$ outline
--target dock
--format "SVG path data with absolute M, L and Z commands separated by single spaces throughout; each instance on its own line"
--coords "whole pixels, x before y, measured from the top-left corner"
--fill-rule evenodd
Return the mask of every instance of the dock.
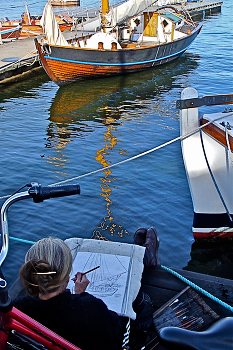
M 223 1 L 199 1 L 195 2 L 187 2 L 185 6 L 185 7 L 189 12 L 192 17 L 193 18 L 200 17 L 205 18 L 205 16 L 211 15 L 215 13 L 221 12 L 221 6 L 223 5 Z M 179 11 L 183 9 L 182 5 L 176 5 L 177 10 L 179 10 Z
M 20 39 L 0 45 L 0 86 L 11 84 L 18 81 L 26 79 L 34 75 L 39 74 L 43 68 L 41 66 L 38 54 L 36 50 L 33 36 L 28 38 Z M 193 18 L 198 17 L 203 18 L 214 13 L 221 12 L 221 7 L 224 1 L 189 1 L 185 3 L 185 7 Z M 172 6 L 179 10 L 183 10 L 184 6 L 181 4 L 173 4 L 178 1 L 171 0 Z M 86 19 L 90 18 L 90 11 L 87 10 L 87 15 Z M 79 14 L 78 12 L 73 15 L 78 18 Z M 85 13 L 83 15 L 85 18 Z M 93 14 L 97 12 L 95 11 Z
M 0 85 L 5 84 L 11 84 L 11 83 L 26 79 L 36 74 L 43 69 L 40 63 L 37 51 L 34 42 L 34 38 L 31 37 L 20 40 L 17 40 L 0 45 Z

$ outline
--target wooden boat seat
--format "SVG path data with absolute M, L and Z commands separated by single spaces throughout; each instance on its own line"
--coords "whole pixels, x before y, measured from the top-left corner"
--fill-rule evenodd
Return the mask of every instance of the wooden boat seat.
M 140 42 L 130 43 L 122 42 L 120 43 L 122 48 L 127 49 L 139 48 L 140 47 L 142 48 L 154 46 L 157 44 L 158 44 L 158 42 L 152 41 L 144 41 L 146 42 L 142 42 L 138 43 Z
M 233 317 L 227 317 L 218 321 L 207 330 L 202 332 L 192 331 L 176 327 L 168 327 L 162 328 L 159 334 L 160 344 L 168 349 L 176 350 L 174 349 L 185 350 L 232 350 L 233 342 Z

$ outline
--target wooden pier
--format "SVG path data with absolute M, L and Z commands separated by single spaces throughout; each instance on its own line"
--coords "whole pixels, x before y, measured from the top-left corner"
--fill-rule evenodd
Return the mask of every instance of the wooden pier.
M 36 74 L 42 70 L 39 59 L 38 54 L 34 42 L 34 38 L 25 38 L 25 39 L 8 42 L 0 45 L 0 85 L 6 84 L 10 84 L 27 78 Z
M 189 12 L 192 17 L 193 18 L 202 16 L 200 17 L 204 18 L 206 16 L 219 12 L 221 12 L 221 6 L 223 5 L 223 1 L 199 1 L 195 2 L 187 2 L 185 5 L 185 7 Z M 175 5 L 175 6 L 178 10 L 182 10 L 183 9 L 183 5 Z
M 41 73 L 42 67 L 40 63 L 39 58 L 35 46 L 34 42 L 34 38 L 30 37 L 21 40 L 21 39 L 6 43 L 0 45 L 0 86 L 1 86 L 22 80 L 27 79 L 27 78 L 36 74 Z M 210 15 L 217 12 L 221 12 L 221 7 L 224 1 L 197 1 L 195 2 L 186 2 L 185 7 L 189 12 L 192 17 L 200 17 L 204 18 L 205 16 Z M 179 10 L 183 10 L 184 6 L 180 4 L 174 4 L 173 6 Z M 78 16 L 78 12 L 73 15 Z

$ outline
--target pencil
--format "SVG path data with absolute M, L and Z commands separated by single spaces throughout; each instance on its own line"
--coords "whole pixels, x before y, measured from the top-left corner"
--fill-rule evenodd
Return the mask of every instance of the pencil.
M 96 266 L 98 267 L 95 267 L 83 273 L 82 274 L 81 272 L 82 276 L 87 274 L 88 273 L 89 273 L 99 268 L 100 268 L 100 266 Z
M 95 267 L 85 272 L 81 273 L 81 280 L 82 278 L 82 277 L 88 273 L 89 273 L 99 268 L 101 266 L 96 266 L 98 267 Z M 76 274 L 74 278 L 71 279 L 75 282 L 73 283 L 75 283 L 77 279 L 76 276 Z

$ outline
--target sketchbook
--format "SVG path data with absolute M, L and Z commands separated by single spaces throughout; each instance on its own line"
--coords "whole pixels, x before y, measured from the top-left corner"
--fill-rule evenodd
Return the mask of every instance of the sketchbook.
M 73 266 L 68 287 L 74 294 L 74 283 L 72 279 L 77 272 L 85 272 L 97 266 L 101 267 L 87 274 L 87 277 L 90 282 L 86 290 L 90 294 L 103 300 L 110 310 L 117 312 L 119 315 L 129 317 L 135 319 L 136 315 L 132 308 L 132 304 L 138 294 L 141 284 L 141 279 L 144 266 L 143 259 L 145 251 L 145 247 L 138 246 L 138 245 L 90 239 L 72 238 L 64 241 L 70 247 L 73 258 Z

